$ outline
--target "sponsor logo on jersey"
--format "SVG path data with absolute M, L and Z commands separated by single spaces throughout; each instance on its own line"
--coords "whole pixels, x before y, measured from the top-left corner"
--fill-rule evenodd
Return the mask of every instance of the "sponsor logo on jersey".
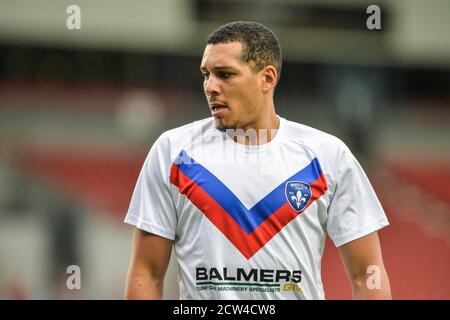
M 312 194 L 311 192 L 311 188 L 309 184 L 301 181 L 287 181 L 285 189 L 285 195 L 287 200 L 293 209 L 297 212 L 302 212 L 306 207 L 311 199 Z
M 226 267 L 221 268 L 209 267 L 197 267 L 195 271 L 195 278 L 197 291 L 209 290 L 220 291 L 227 291 L 270 292 L 291 291 L 302 292 L 303 290 L 300 284 L 302 277 L 302 270 L 259 269 L 230 268 Z
M 317 158 L 312 159 L 308 165 L 281 183 L 251 208 L 247 208 L 231 190 L 211 172 L 193 159 L 183 150 L 171 166 L 170 182 L 177 187 L 180 193 L 185 195 L 230 241 L 242 254 L 246 259 L 250 259 L 287 225 L 291 221 L 296 218 L 327 191 L 327 183 Z M 239 179 L 247 179 L 247 177 L 239 177 Z M 182 162 L 178 159 L 188 160 Z

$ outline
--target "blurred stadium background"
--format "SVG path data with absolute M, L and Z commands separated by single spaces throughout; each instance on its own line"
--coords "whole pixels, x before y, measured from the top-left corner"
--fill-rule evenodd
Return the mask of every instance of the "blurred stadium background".
M 156 137 L 164 130 L 210 116 L 202 92 L 202 80 L 198 69 L 206 36 L 222 23 L 237 20 L 256 20 L 269 26 L 278 34 L 284 53 L 283 74 L 275 96 L 279 115 L 337 135 L 351 147 L 370 177 L 392 224 L 380 232 L 385 262 L 395 299 L 450 299 L 450 41 L 450 2 L 445 0 L 350 1 L 240 0 L 135 0 L 129 1 L 107 0 L 1 0 L 0 5 L 0 299 L 121 299 L 129 261 L 132 228 L 122 223 L 137 176 L 145 156 Z M 327 299 L 346 299 L 351 297 L 351 291 L 336 250 L 328 240 L 323 261 L 323 276 Z M 381 7 L 381 32 L 366 29 L 367 8 L 372 3 Z M 81 290 L 66 290 L 66 267 L 79 264 L 81 271 Z M 81 30 L 66 29 L 67 7 L 72 4 L 81 7 Z M 177 298 L 176 265 L 172 259 L 167 278 L 165 298 Z

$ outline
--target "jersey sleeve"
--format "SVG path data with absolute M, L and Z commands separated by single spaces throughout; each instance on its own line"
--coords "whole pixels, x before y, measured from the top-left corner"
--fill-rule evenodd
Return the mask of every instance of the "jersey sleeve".
M 152 146 L 144 163 L 138 178 L 124 222 L 131 225 L 148 232 L 171 240 L 175 239 L 177 219 L 175 207 L 170 190 L 169 180 L 170 166 L 170 153 L 168 140 L 161 136 Z
M 389 223 L 384 211 L 363 169 L 349 149 L 345 147 L 339 162 L 335 190 L 330 202 L 328 210 L 327 232 L 337 248 L 340 246 L 378 230 L 390 224 Z

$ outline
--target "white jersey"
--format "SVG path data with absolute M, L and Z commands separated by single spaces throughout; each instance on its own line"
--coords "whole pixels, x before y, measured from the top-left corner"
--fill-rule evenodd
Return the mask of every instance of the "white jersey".
M 159 137 L 152 147 L 140 173 L 125 221 L 145 231 L 173 240 L 179 268 L 180 299 L 325 299 L 321 277 L 321 260 L 327 233 L 337 247 L 389 225 L 387 219 L 374 191 L 363 170 L 345 144 L 333 135 L 281 118 L 278 132 L 270 142 L 256 146 L 247 146 L 237 143 L 225 133 L 215 129 L 213 117 L 165 132 Z

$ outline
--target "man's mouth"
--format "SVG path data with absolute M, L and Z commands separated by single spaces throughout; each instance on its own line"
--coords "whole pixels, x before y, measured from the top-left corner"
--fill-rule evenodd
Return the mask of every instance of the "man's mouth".
M 210 104 L 209 106 L 213 116 L 218 116 L 220 115 L 228 109 L 228 107 L 227 106 L 223 104 L 213 103 L 214 104 Z
M 220 108 L 226 108 L 226 105 L 225 104 L 217 103 L 213 103 L 209 104 L 209 106 L 212 111 L 216 110 Z

